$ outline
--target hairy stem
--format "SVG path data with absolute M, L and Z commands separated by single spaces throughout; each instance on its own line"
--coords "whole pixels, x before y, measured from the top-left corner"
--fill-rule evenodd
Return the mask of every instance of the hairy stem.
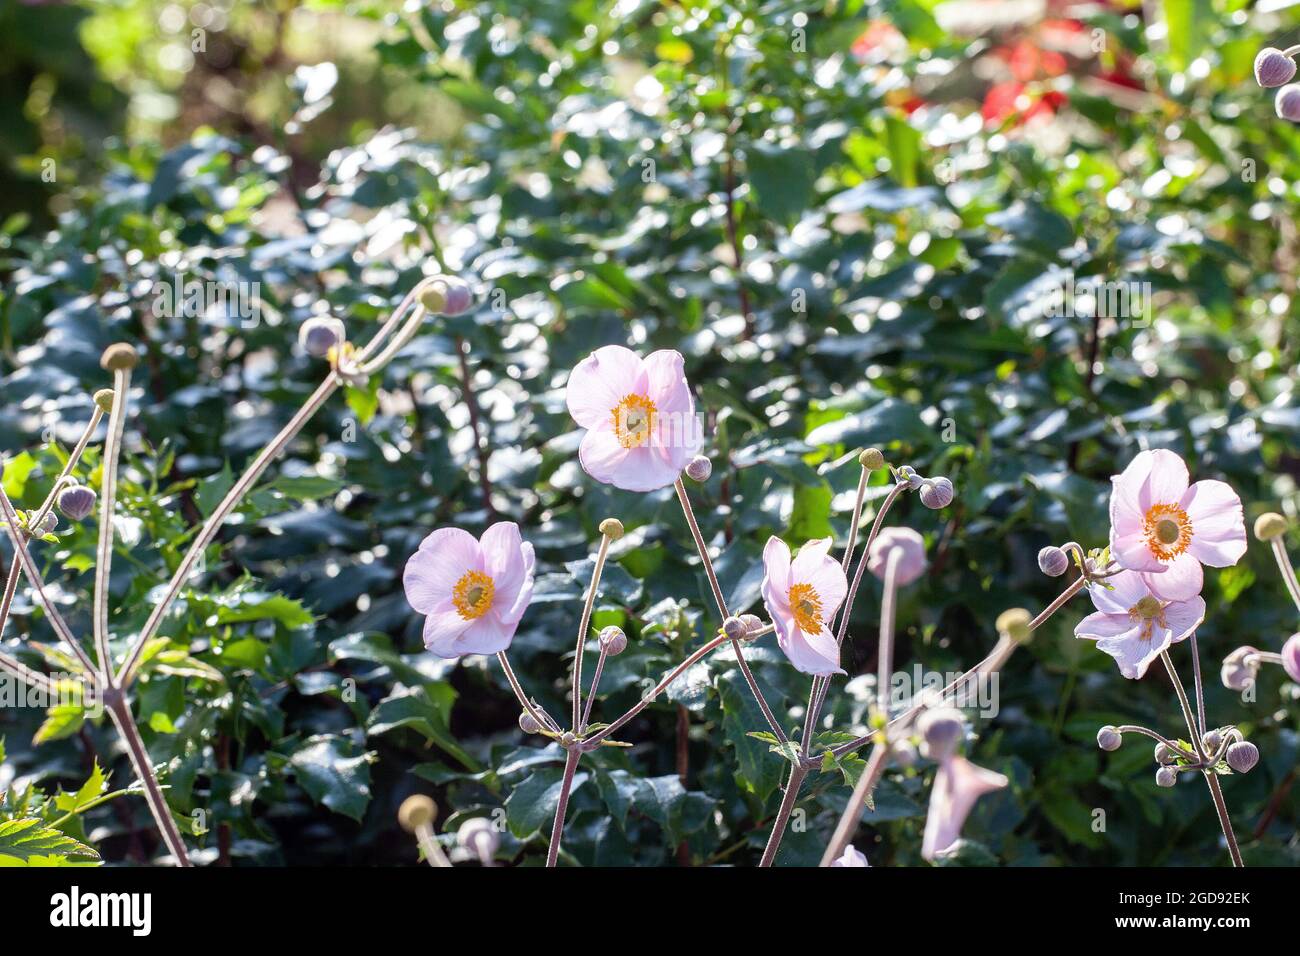
M 509 683 L 523 709 L 537 722 L 538 726 L 558 731 L 553 721 L 549 719 L 533 706 L 523 689 L 510 663 L 505 651 L 499 651 L 497 656 Z
M 784 795 L 776 816 L 770 836 L 759 865 L 764 868 L 772 866 L 781 843 L 790 817 L 797 802 L 799 790 L 807 773 L 798 763 L 792 762 L 791 769 Z
M 114 534 L 114 516 L 116 505 L 118 470 L 131 374 L 129 369 L 114 370 L 114 394 L 102 459 L 99 531 L 95 575 L 93 616 L 93 635 L 100 672 L 100 681 L 107 686 L 115 686 L 108 623 L 108 610 Z
M 575 732 L 580 735 L 584 733 L 589 721 L 592 708 L 603 673 L 604 666 L 608 655 L 606 648 L 602 647 L 598 659 L 591 687 L 580 722 L 575 725 Z
M 551 868 L 556 866 L 560 849 L 569 799 L 576 768 L 581 755 L 581 749 L 575 746 L 568 749 L 561 786 L 552 829 L 546 867 Z
M 572 726 L 575 732 L 580 732 L 580 726 L 584 721 L 582 714 L 582 680 L 584 651 L 590 626 L 590 622 L 602 573 L 607 560 L 611 540 L 608 534 L 603 534 L 596 558 L 590 585 L 586 594 L 577 637 L 572 679 Z M 602 650 L 601 664 L 605 656 Z M 593 685 L 593 697 L 596 690 Z
M 91 417 L 86 427 L 42 504 L 29 524 L 32 528 L 39 527 L 44 518 L 54 506 L 60 491 L 79 461 L 102 418 L 103 412 L 96 403 L 93 409 Z
M 449 868 L 453 866 L 436 838 L 432 825 L 424 823 L 416 827 L 415 833 L 418 843 L 424 852 L 426 861 L 431 868 Z
M 1300 609 L 1300 585 L 1281 537 L 1271 540 L 1272 549 L 1288 592 L 1297 608 Z
M 161 790 L 150 759 L 140 736 L 128 703 L 120 691 L 112 689 L 105 696 L 105 707 L 114 725 L 126 746 L 129 757 L 136 774 L 143 784 L 146 800 L 164 842 L 180 867 L 192 866 L 185 846 Z
M 867 798 L 874 789 L 886 765 L 890 747 L 882 734 L 881 739 L 873 750 L 848 802 L 820 862 L 819 867 L 827 867 L 844 852 L 858 826 Z

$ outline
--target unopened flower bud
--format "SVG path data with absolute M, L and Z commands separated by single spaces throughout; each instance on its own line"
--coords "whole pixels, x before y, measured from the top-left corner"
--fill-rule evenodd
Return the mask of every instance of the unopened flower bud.
M 543 728 L 527 709 L 520 712 L 518 720 L 519 729 L 526 734 L 535 734 L 540 733 Z
M 723 633 L 729 640 L 744 640 L 749 630 L 739 617 L 734 616 L 730 616 L 724 620 L 722 627 Z
M 706 456 L 701 455 L 693 458 L 687 465 L 685 469 L 686 475 L 694 481 L 702 483 L 708 480 L 711 475 L 712 469 L 711 460 Z
M 1013 608 L 1002 612 L 996 620 L 995 625 L 997 632 L 1018 643 L 1027 643 L 1033 635 L 1030 626 L 1033 618 L 1028 611 L 1022 608 Z
M 1225 658 L 1221 666 L 1221 680 L 1225 687 L 1237 691 L 1244 691 L 1253 684 L 1258 672 L 1259 664 L 1258 660 L 1259 650 L 1251 646 L 1244 646 L 1236 649 Z
M 109 346 L 102 354 L 100 362 L 101 367 L 108 371 L 129 370 L 134 368 L 138 363 L 138 356 L 134 347 L 126 343 L 116 343 Z
M 457 842 L 461 847 L 470 851 L 485 865 L 490 862 L 498 849 L 500 842 L 500 836 L 490 821 L 482 817 L 475 817 L 464 822 L 457 831 Z
M 921 501 L 927 508 L 936 509 L 947 507 L 954 500 L 955 490 L 951 481 L 944 476 L 931 479 L 927 479 L 920 488 L 919 495 Z
M 1283 646 L 1281 653 L 1283 667 L 1285 671 L 1292 680 L 1300 683 L 1300 633 L 1292 635 Z
M 1207 756 L 1213 756 L 1219 749 L 1222 744 L 1223 740 L 1222 734 L 1216 730 L 1206 732 L 1202 739 L 1202 744 Z
M 406 799 L 400 807 L 398 817 L 400 825 L 409 832 L 413 833 L 420 827 L 431 824 L 436 817 L 437 807 L 433 800 L 424 794 L 416 794 Z
M 577 736 L 571 731 L 566 731 L 559 737 L 559 742 L 564 748 L 569 748 L 575 745 L 578 741 Z
M 599 529 L 600 533 L 608 538 L 612 541 L 618 541 L 624 534 L 624 527 L 620 520 L 615 518 L 607 518 L 600 522 Z
M 931 759 L 940 760 L 952 755 L 964 735 L 964 723 L 960 712 L 951 707 L 939 707 L 924 711 L 916 723 L 918 731 L 925 742 L 928 754 Z
M 1154 756 L 1156 763 L 1163 766 L 1175 763 L 1177 759 L 1174 752 L 1169 746 L 1164 743 L 1157 743 L 1154 749 Z
M 90 515 L 94 509 L 96 501 L 96 493 L 86 486 L 74 485 L 64 489 L 58 496 L 57 505 L 60 511 L 68 518 L 73 521 L 80 521 Z
M 464 281 L 458 278 L 444 276 L 431 283 L 421 294 L 421 303 L 429 313 L 453 316 L 461 314 L 468 310 L 472 304 L 473 298 L 470 288 Z
M 346 330 L 342 321 L 336 318 L 325 316 L 316 316 L 306 320 L 299 329 L 299 344 L 308 355 L 317 358 L 324 358 L 345 342 Z
M 1038 554 L 1038 565 L 1041 572 L 1050 577 L 1058 577 L 1065 573 L 1069 566 L 1069 557 L 1063 549 L 1055 546 L 1045 546 Z
M 1300 84 L 1290 84 L 1280 88 L 1275 99 L 1275 111 L 1280 118 L 1292 121 L 1300 121 Z
M 111 413 L 115 394 L 113 389 L 100 389 L 95 392 L 93 396 L 94 402 L 103 413 L 107 414 Z
M 1228 764 L 1233 771 L 1239 773 L 1248 773 L 1257 763 L 1259 759 L 1259 752 L 1257 747 L 1249 741 L 1239 741 L 1231 745 L 1228 749 L 1226 757 Z
M 1170 788 L 1176 786 L 1178 774 L 1176 770 L 1170 766 L 1163 766 L 1158 769 L 1155 776 L 1156 785 L 1163 788 Z
M 883 454 L 879 448 L 871 447 L 862 451 L 858 458 L 859 464 L 868 470 L 873 471 L 884 467 L 885 463 L 885 459 Z
M 610 656 L 616 656 L 622 653 L 627 647 L 627 637 L 621 628 L 612 625 L 604 628 L 599 635 L 599 643 L 603 652 Z
M 33 534 L 37 536 L 42 536 L 52 534 L 58 529 L 58 517 L 52 511 L 46 513 L 41 519 L 39 526 L 31 529 Z
M 891 755 L 896 765 L 905 768 L 913 766 L 916 762 L 919 755 L 915 744 L 909 739 L 904 738 L 891 746 Z
M 1266 512 L 1257 518 L 1254 525 L 1254 534 L 1259 541 L 1270 541 L 1280 537 L 1287 531 L 1287 521 L 1283 516 L 1275 512 Z
M 1100 728 L 1097 734 L 1097 743 L 1100 749 L 1109 752 L 1117 750 L 1122 746 L 1122 736 L 1113 725 L 1107 725 Z
M 868 558 L 868 569 L 880 580 L 885 581 L 891 563 L 893 563 L 896 587 L 905 587 L 920 578 L 927 568 L 924 540 L 915 530 L 905 527 L 889 527 L 880 532 L 873 543 Z
M 1296 63 L 1282 51 L 1273 47 L 1265 47 L 1258 52 L 1254 62 L 1254 73 L 1257 83 L 1263 88 L 1275 88 L 1288 83 L 1296 74 Z

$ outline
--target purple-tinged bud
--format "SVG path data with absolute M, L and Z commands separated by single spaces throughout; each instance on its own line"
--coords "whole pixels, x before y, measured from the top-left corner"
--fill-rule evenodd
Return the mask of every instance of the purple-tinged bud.
M 451 316 L 459 315 L 467 311 L 473 303 L 473 296 L 468 284 L 459 278 L 443 276 L 433 282 L 423 292 L 420 297 L 422 306 L 430 313 Z
M 1155 781 L 1158 787 L 1169 788 L 1176 786 L 1178 774 L 1174 767 L 1165 766 L 1158 769 L 1155 776 Z
M 1278 116 L 1293 122 L 1300 121 L 1300 84 L 1289 84 L 1279 89 L 1275 99 L 1275 109 Z
M 628 642 L 625 634 L 621 628 L 612 625 L 603 629 L 599 635 L 599 643 L 603 652 L 610 656 L 617 656 L 625 650 Z
M 955 495 L 955 490 L 951 481 L 945 477 L 938 477 L 924 481 L 919 492 L 920 501 L 927 507 L 933 509 L 941 509 L 951 504 Z
M 325 316 L 317 316 L 305 320 L 299 331 L 299 343 L 305 352 L 315 358 L 326 358 L 332 349 L 338 348 L 345 341 L 346 333 L 345 327 L 341 320 Z
M 1202 739 L 1202 746 L 1208 756 L 1212 756 L 1217 753 L 1223 742 L 1223 736 L 1217 729 L 1206 733 Z
M 1176 762 L 1176 757 L 1174 751 L 1164 743 L 1158 743 L 1154 749 L 1154 756 L 1156 763 L 1162 766 L 1170 765 Z
M 1113 725 L 1107 725 L 1100 728 L 1097 734 L 1097 743 L 1100 749 L 1109 752 L 1113 752 L 1121 747 L 1123 741 L 1122 736 Z
M 898 587 L 904 587 L 918 579 L 926 570 L 926 559 L 924 541 L 920 534 L 909 528 L 896 526 L 887 528 L 880 532 L 873 543 L 868 560 L 868 568 L 872 574 L 884 581 L 892 552 L 898 552 L 895 569 L 895 582 Z
M 39 527 L 31 529 L 33 534 L 37 536 L 41 536 L 53 534 L 58 528 L 58 517 L 52 511 L 46 513 L 40 522 Z
M 739 620 L 745 631 L 743 640 L 749 641 L 753 641 L 757 639 L 758 632 L 762 631 L 765 625 L 762 619 L 756 615 L 752 614 L 744 614 L 739 616 Z
M 1289 82 L 1296 74 L 1296 63 L 1282 51 L 1273 47 L 1265 47 L 1258 52 L 1254 62 L 1254 72 L 1257 83 L 1264 88 L 1278 87 Z
M 694 481 L 702 483 L 708 480 L 711 475 L 712 469 L 711 461 L 708 457 L 701 455 L 693 458 L 687 465 L 685 469 L 686 475 Z
M 68 518 L 73 521 L 83 520 L 93 512 L 96 501 L 96 493 L 90 488 L 78 485 L 74 485 L 64 489 L 59 495 L 57 501 L 57 507 Z
M 932 760 L 941 761 L 953 754 L 964 735 L 964 723 L 960 712 L 951 707 L 939 707 L 927 710 L 918 718 L 917 729 L 925 742 L 928 755 Z
M 1038 565 L 1041 572 L 1050 577 L 1058 577 L 1065 573 L 1069 566 L 1069 557 L 1063 549 L 1055 546 L 1048 546 L 1041 549 L 1038 555 Z
M 1242 741 L 1232 744 L 1228 749 L 1226 757 L 1228 764 L 1233 771 L 1239 773 L 1248 773 L 1257 763 L 1259 759 L 1259 752 L 1257 747 L 1248 741 Z
M 1221 666 L 1221 681 L 1229 690 L 1244 691 L 1254 684 L 1259 666 L 1258 656 L 1260 652 L 1256 647 L 1244 646 L 1236 649 L 1225 658 Z
M 730 640 L 743 640 L 747 637 L 748 629 L 738 616 L 730 616 L 724 620 L 722 627 L 723 634 Z
M 536 734 L 541 732 L 542 727 L 538 722 L 527 710 L 523 710 L 520 714 L 518 720 L 519 729 L 526 734 Z
M 492 823 L 485 818 L 475 817 L 464 822 L 457 831 L 458 844 L 472 853 L 485 865 L 490 864 L 500 844 L 500 837 Z
M 1300 683 L 1300 632 L 1291 636 L 1284 645 L 1281 652 L 1282 664 L 1285 671 L 1292 680 Z

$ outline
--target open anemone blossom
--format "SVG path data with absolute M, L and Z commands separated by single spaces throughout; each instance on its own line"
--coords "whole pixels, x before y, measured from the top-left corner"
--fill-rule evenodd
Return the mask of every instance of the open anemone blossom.
M 1009 781 L 1005 775 L 979 767 L 961 755 L 949 754 L 941 757 L 931 793 L 922 843 L 922 857 L 928 861 L 952 847 L 959 838 L 965 821 L 979 797 L 1007 786 Z
M 840 648 L 828 625 L 847 594 L 847 580 L 841 565 L 829 556 L 830 538 L 805 543 L 792 562 L 790 549 L 781 539 L 772 536 L 765 547 L 763 557 L 765 573 L 761 587 L 762 596 L 775 628 L 779 646 L 797 670 L 818 676 L 846 673 L 839 666 Z
M 1245 554 L 1247 543 L 1242 505 L 1236 493 L 1223 481 L 1203 480 L 1189 485 L 1188 469 L 1180 457 L 1169 450 L 1142 451 L 1119 476 L 1112 477 L 1110 550 L 1121 568 L 1146 574 L 1151 591 L 1164 600 L 1185 601 L 1200 593 L 1203 582 L 1202 566 L 1223 567 L 1234 565 Z
M 578 453 L 583 469 L 596 480 L 630 491 L 650 491 L 673 484 L 702 445 L 701 428 L 695 417 L 694 400 L 684 374 L 684 357 L 675 350 L 659 350 L 643 358 L 623 346 L 605 346 L 595 351 L 572 370 L 566 390 L 566 404 L 577 425 L 587 429 Z
M 489 527 L 479 540 L 460 528 L 441 528 L 428 535 L 406 565 L 402 579 L 408 603 L 418 612 L 426 615 L 423 637 L 426 648 L 441 658 L 455 658 L 469 654 L 494 654 L 507 648 L 532 597 L 535 559 L 532 544 L 522 541 L 517 524 L 501 521 Z
M 1105 581 L 1112 587 L 1092 586 L 1089 592 L 1097 611 L 1082 620 L 1075 628 L 1075 638 L 1095 640 L 1099 649 L 1115 658 L 1124 677 L 1135 679 L 1143 677 L 1150 664 L 1173 643 L 1181 642 L 1193 633 L 1203 620 L 1206 612 L 1205 601 L 1198 595 L 1184 601 L 1164 600 L 1151 589 L 1149 581 L 1159 576 L 1123 570 Z

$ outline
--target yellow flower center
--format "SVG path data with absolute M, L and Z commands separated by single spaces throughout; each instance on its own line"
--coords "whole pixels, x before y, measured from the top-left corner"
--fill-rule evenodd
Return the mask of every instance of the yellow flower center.
M 613 425 L 617 439 L 622 447 L 628 448 L 645 446 L 649 441 L 657 412 L 655 404 L 646 397 L 635 394 L 628 394 L 612 410 Z
M 1142 627 L 1139 638 L 1144 641 L 1150 641 L 1153 634 L 1154 627 L 1157 623 L 1163 628 L 1167 627 L 1164 609 L 1160 601 L 1148 594 L 1129 609 L 1129 617 L 1136 623 L 1140 622 Z
M 788 600 L 797 623 L 804 633 L 819 634 L 823 627 L 822 606 L 821 598 L 811 585 L 804 583 L 798 583 L 791 586 L 788 596 Z
M 458 613 L 466 620 L 478 619 L 491 607 L 494 595 L 494 582 L 490 576 L 480 571 L 469 571 L 454 585 L 452 599 Z
M 1191 523 L 1185 511 L 1176 505 L 1168 504 L 1152 505 L 1144 517 L 1144 535 L 1150 552 L 1161 561 L 1170 561 L 1187 550 L 1190 543 L 1193 531 Z

